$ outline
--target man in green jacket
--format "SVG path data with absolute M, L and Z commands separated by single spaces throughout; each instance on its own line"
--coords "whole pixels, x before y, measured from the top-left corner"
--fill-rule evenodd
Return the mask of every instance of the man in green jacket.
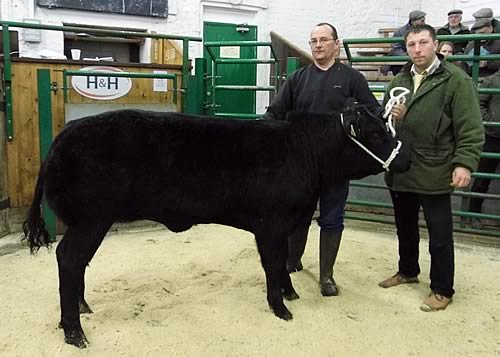
M 418 282 L 419 266 L 419 235 L 418 218 L 420 206 L 422 207 L 429 234 L 429 251 L 431 256 L 430 283 L 431 292 L 420 308 L 424 311 L 444 310 L 451 301 L 454 293 L 454 249 L 451 204 L 451 192 L 456 188 L 469 186 L 471 174 L 477 167 L 484 139 L 484 129 L 482 124 L 477 92 L 471 79 L 460 68 L 438 58 L 435 52 L 438 44 L 434 28 L 428 25 L 419 25 L 411 28 L 404 37 L 411 62 L 394 78 L 389 87 L 387 93 L 394 87 L 403 87 L 410 90 L 406 103 L 405 112 L 395 124 L 398 138 L 411 148 L 412 164 L 410 170 L 404 173 L 387 173 L 386 178 L 393 204 L 399 245 L 399 256 L 398 273 L 378 284 L 386 289 L 401 284 Z

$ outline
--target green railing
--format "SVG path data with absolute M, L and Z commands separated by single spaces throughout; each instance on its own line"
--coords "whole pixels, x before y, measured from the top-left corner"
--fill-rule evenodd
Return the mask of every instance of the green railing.
M 500 34 L 495 33 L 493 34 L 479 34 L 457 35 L 440 35 L 436 37 L 440 41 L 458 42 L 473 41 L 475 42 L 474 53 L 473 55 L 453 55 L 448 57 L 448 61 L 469 61 L 473 62 L 472 69 L 472 78 L 477 82 L 479 75 L 479 62 L 482 60 L 500 60 L 500 54 L 480 55 L 480 40 L 500 40 Z M 367 44 L 396 43 L 403 42 L 403 37 L 394 37 L 392 38 L 343 39 L 343 44 L 348 60 L 351 64 L 356 63 L 370 62 L 379 63 L 399 61 L 408 61 L 410 57 L 406 56 L 352 56 L 349 45 L 356 44 Z
M 469 212 L 466 211 L 468 200 L 471 198 L 479 198 L 493 200 L 500 200 L 500 195 L 457 190 L 451 195 L 461 198 L 461 210 L 454 210 L 453 215 L 460 218 L 462 224 L 454 228 L 455 231 L 489 236 L 500 237 L 500 230 L 492 230 L 464 228 L 463 221 L 464 218 L 475 218 L 486 219 L 500 222 L 500 215 Z M 474 54 L 470 55 L 463 54 L 450 56 L 446 60 L 453 61 L 469 61 L 473 63 L 472 68 L 472 77 L 477 85 L 479 77 L 479 62 L 483 60 L 494 61 L 500 61 L 500 54 L 486 55 L 480 55 L 480 40 L 500 40 L 500 34 L 470 34 L 468 35 L 455 35 L 437 36 L 438 40 L 453 42 L 475 41 Z M 343 42 L 345 51 L 350 64 L 371 62 L 377 63 L 409 61 L 409 56 L 352 56 L 349 45 L 356 44 L 370 44 L 393 43 L 403 42 L 403 38 L 369 38 L 365 39 L 345 39 Z M 347 213 L 346 218 L 359 220 L 394 224 L 393 218 L 374 215 L 364 215 L 353 213 Z M 382 209 L 393 209 L 392 204 L 388 203 L 363 200 L 348 200 L 347 203 L 354 206 L 361 206 Z M 387 190 L 387 186 L 357 181 L 353 181 L 350 186 L 366 189 L 382 189 Z M 500 180 L 500 174 L 477 172 L 472 174 L 473 178 L 482 178 L 494 180 Z M 500 88 L 478 88 L 478 93 L 483 94 L 491 94 L 500 95 Z M 371 91 L 377 93 L 386 93 L 386 86 L 382 84 L 370 85 Z M 483 152 L 480 157 L 487 158 L 500 159 L 500 153 L 487 152 Z M 484 122 L 485 127 L 500 127 L 500 122 Z
M 186 111 L 188 107 L 188 93 L 189 73 L 190 69 L 189 62 L 189 41 L 201 42 L 203 38 L 199 37 L 157 34 L 129 31 L 120 31 L 100 29 L 95 29 L 87 27 L 63 26 L 50 25 L 4 21 L 0 21 L 2 29 L 2 35 L 4 54 L 3 60 L 4 64 L 4 74 L 5 110 L 7 137 L 8 141 L 13 140 L 14 136 L 12 94 L 12 88 L 11 49 L 9 31 L 10 28 L 27 28 L 44 30 L 61 31 L 81 32 L 100 35 L 110 35 L 114 37 L 123 37 L 146 38 L 158 39 L 179 40 L 183 42 L 183 56 L 181 89 L 180 92 L 183 96 L 182 105 L 182 111 Z
M 275 52 L 272 46 L 271 42 L 247 41 L 208 41 L 203 44 L 214 64 L 212 76 L 213 82 L 211 86 L 211 103 L 207 103 L 207 107 L 213 108 L 214 116 L 247 119 L 255 119 L 261 117 L 263 114 L 236 113 L 217 112 L 218 104 L 216 103 L 217 91 L 268 91 L 273 92 L 277 91 L 277 86 L 240 85 L 218 85 L 217 81 L 220 76 L 218 74 L 218 69 L 220 65 L 231 64 L 275 64 L 275 73 L 274 78 L 277 84 L 279 80 L 279 63 Z M 271 51 L 271 59 L 226 59 L 218 58 L 212 49 L 223 47 L 229 47 L 231 46 L 254 47 L 269 47 Z
M 50 71 L 47 69 L 37 69 L 37 85 L 38 101 L 39 123 L 39 137 L 40 163 L 47 157 L 52 141 L 52 101 L 51 92 L 54 90 L 53 85 L 50 79 Z M 46 228 L 52 241 L 55 241 L 56 235 L 56 226 L 57 218 L 53 211 L 49 207 L 44 194 L 42 205 L 42 213 Z

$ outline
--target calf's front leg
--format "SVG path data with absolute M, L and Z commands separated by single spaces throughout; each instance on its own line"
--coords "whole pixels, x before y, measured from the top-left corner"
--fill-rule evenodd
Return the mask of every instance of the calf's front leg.
M 283 295 L 290 296 L 297 295 L 294 290 L 289 277 L 287 282 L 283 275 L 283 271 L 286 271 L 286 261 L 287 251 L 286 236 L 278 237 L 264 234 L 260 235 L 256 235 L 257 245 L 266 277 L 267 291 L 267 301 L 276 316 L 284 320 L 289 320 L 293 319 L 292 313 L 288 310 L 283 301 Z

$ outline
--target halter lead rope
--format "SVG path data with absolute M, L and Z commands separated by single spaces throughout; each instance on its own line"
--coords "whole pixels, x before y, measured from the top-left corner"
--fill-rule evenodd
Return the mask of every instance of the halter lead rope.
M 390 98 L 385 106 L 385 112 L 383 116 L 384 120 L 388 118 L 387 125 L 388 130 L 389 130 L 394 138 L 396 136 L 396 132 L 394 127 L 393 122 L 391 111 L 395 104 L 404 104 L 406 101 L 406 94 L 410 93 L 409 89 L 402 87 L 395 87 L 390 90 Z M 395 95 L 395 91 L 401 91 L 401 94 Z
M 372 152 L 367 148 L 353 136 L 352 135 L 348 135 L 348 137 L 352 140 L 362 149 L 373 158 L 381 164 L 384 169 L 388 172 L 389 170 L 389 166 L 399 153 L 399 151 L 402 145 L 402 142 L 398 140 L 397 142 L 398 142 L 397 146 L 394 148 L 389 156 L 386 161 L 384 161 L 378 157 Z M 342 125 L 344 124 L 343 114 L 342 113 L 340 114 Z M 355 132 L 352 126 L 351 125 L 351 133 L 355 136 Z

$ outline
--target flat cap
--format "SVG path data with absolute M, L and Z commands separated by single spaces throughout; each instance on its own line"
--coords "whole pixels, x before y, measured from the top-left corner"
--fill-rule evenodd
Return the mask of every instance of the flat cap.
M 422 11 L 418 10 L 414 10 L 409 13 L 409 21 L 412 21 L 420 19 L 426 16 L 426 13 Z
M 482 8 L 473 13 L 473 17 L 477 20 L 478 19 L 486 18 L 490 19 L 493 18 L 493 12 L 491 8 Z
M 459 9 L 452 9 L 454 10 L 450 10 L 448 13 L 448 16 L 453 14 L 457 14 L 462 15 L 463 13 L 463 11 Z
M 472 31 L 474 31 L 487 26 L 491 26 L 492 24 L 491 20 L 487 18 L 481 18 L 477 20 L 471 28 Z

